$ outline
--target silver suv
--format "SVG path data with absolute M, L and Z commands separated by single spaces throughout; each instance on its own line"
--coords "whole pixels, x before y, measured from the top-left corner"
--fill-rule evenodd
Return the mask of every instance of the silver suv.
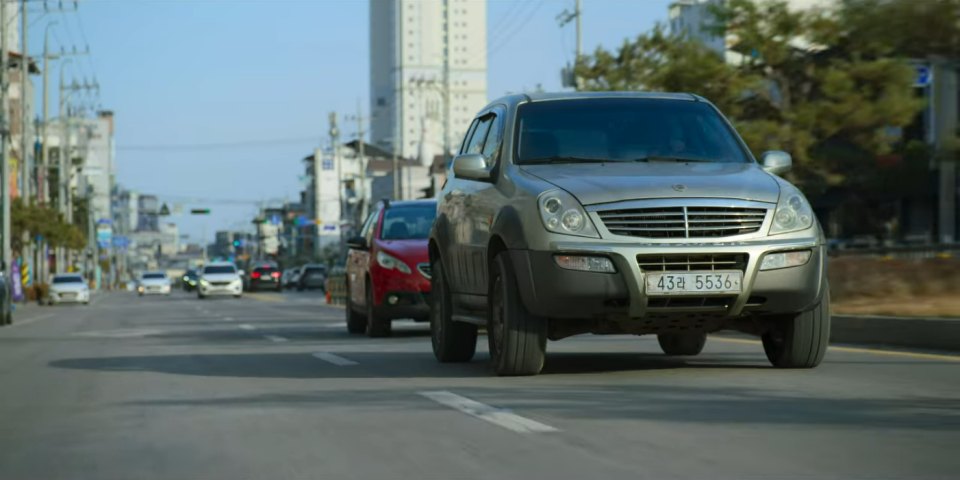
M 578 334 L 655 334 L 667 355 L 696 355 L 702 350 L 708 332 L 735 330 L 760 336 L 769 361 L 779 368 L 813 368 L 821 362 L 828 343 L 830 320 L 824 236 L 808 201 L 799 190 L 778 176 L 791 169 L 791 156 L 781 151 L 766 152 L 759 165 L 730 124 L 712 104 L 696 95 L 635 93 L 567 94 L 510 95 L 490 103 L 473 121 L 441 192 L 429 246 L 433 277 L 431 320 L 433 350 L 439 362 L 468 362 L 475 353 L 478 326 L 486 326 L 492 367 L 500 375 L 537 375 L 544 364 L 546 342 Z

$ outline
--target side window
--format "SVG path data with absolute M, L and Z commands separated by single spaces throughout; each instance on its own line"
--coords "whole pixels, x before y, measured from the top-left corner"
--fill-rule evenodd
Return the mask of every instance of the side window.
M 486 118 L 480 119 L 480 122 L 475 129 L 470 139 L 465 153 L 472 154 L 481 154 L 483 149 L 484 142 L 494 117 L 488 117 Z
M 466 153 L 466 151 L 469 140 L 479 121 L 478 119 L 474 119 L 467 131 L 462 142 L 459 152 L 461 154 Z
M 503 131 L 503 124 L 502 117 L 498 115 L 492 116 L 488 134 L 486 140 L 482 149 L 482 153 L 487 160 L 488 164 L 488 167 L 496 163 L 500 145 L 502 143 Z

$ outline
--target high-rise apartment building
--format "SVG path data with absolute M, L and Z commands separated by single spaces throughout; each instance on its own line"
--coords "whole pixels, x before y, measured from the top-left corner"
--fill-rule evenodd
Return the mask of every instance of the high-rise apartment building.
M 422 165 L 429 165 L 435 155 L 442 154 L 445 143 L 455 151 L 474 115 L 488 102 L 487 93 L 486 2 L 481 0 L 370 0 L 370 61 L 371 143 L 387 149 L 397 144 L 397 150 L 403 157 L 419 159 Z M 449 93 L 449 112 L 444 107 L 444 95 Z M 446 143 L 444 137 L 444 118 L 448 126 Z M 445 64 L 449 73 L 445 77 Z

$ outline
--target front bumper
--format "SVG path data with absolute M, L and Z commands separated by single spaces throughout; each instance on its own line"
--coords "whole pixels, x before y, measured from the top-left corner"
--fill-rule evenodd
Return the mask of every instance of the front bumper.
M 376 266 L 371 272 L 373 287 L 374 307 L 378 314 L 390 319 L 407 318 L 424 319 L 428 317 L 430 309 L 429 297 L 431 290 L 431 283 L 424 273 L 414 268 L 410 274 L 394 271 L 388 271 Z
M 138 293 L 142 295 L 169 295 L 171 292 L 171 286 L 162 286 L 160 287 L 144 287 L 138 288 Z
M 672 244 L 608 243 L 600 241 L 557 243 L 554 251 L 509 250 L 524 305 L 532 313 L 550 318 L 569 319 L 634 319 L 658 315 L 708 313 L 715 316 L 736 317 L 748 313 L 769 314 L 794 313 L 809 309 L 817 302 L 826 283 L 825 271 L 826 251 L 817 238 L 773 240 L 766 238 L 761 241 Z M 735 295 L 685 295 L 686 298 L 711 297 L 701 305 L 691 306 L 690 302 L 663 302 L 661 297 L 646 295 L 644 274 L 638 263 L 638 255 L 678 255 L 744 254 L 747 258 L 744 270 L 742 293 Z M 556 254 L 607 256 L 615 264 L 617 272 L 612 274 L 575 271 L 559 268 L 552 257 Z M 800 266 L 760 272 L 759 268 L 763 257 L 768 253 L 809 249 L 812 253 L 808 262 Z
M 74 293 L 64 292 L 60 293 L 56 292 L 49 292 L 49 301 L 54 304 L 71 303 L 86 303 L 90 301 L 90 296 L 89 292 L 83 293 L 84 292 Z
M 241 295 L 243 292 L 242 284 L 238 283 L 226 285 L 204 284 L 198 284 L 198 291 L 201 296 L 216 296 L 220 295 L 225 296 L 234 296 Z

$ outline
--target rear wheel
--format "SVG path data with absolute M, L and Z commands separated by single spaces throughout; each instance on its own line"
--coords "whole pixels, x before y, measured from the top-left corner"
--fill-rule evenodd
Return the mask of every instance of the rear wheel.
M 658 341 L 664 353 L 673 356 L 689 356 L 698 355 L 702 350 L 705 344 L 706 338 L 706 333 L 672 333 L 668 334 L 662 334 L 658 335 Z
M 771 330 L 762 336 L 763 347 L 769 361 L 777 368 L 812 368 L 818 366 L 824 357 L 829 341 L 831 322 L 829 303 L 830 298 L 828 290 L 819 303 L 812 309 L 787 318 L 771 319 L 774 323 Z
M 347 329 L 349 334 L 358 334 L 365 333 L 366 329 L 366 317 L 355 310 L 351 298 L 349 288 L 346 289 L 346 305 L 345 305 Z
M 489 300 L 490 308 L 487 331 L 492 367 L 497 374 L 503 376 L 536 375 L 541 371 L 545 361 L 547 330 L 547 319 L 530 314 L 523 305 L 516 279 L 508 254 L 504 252 L 499 254 L 494 260 L 491 276 L 491 283 Z
M 474 356 L 477 342 L 477 325 L 452 320 L 452 300 L 445 277 L 445 273 L 442 261 L 438 258 L 433 261 L 431 268 L 432 274 L 432 285 L 430 318 L 432 347 L 436 359 L 443 363 L 469 362 Z
M 371 282 L 367 279 L 366 288 L 366 312 L 367 310 L 366 332 L 367 336 L 372 338 L 381 337 L 387 337 L 391 335 L 391 331 L 392 323 L 390 319 L 378 314 L 375 308 L 373 294 L 373 288 Z

